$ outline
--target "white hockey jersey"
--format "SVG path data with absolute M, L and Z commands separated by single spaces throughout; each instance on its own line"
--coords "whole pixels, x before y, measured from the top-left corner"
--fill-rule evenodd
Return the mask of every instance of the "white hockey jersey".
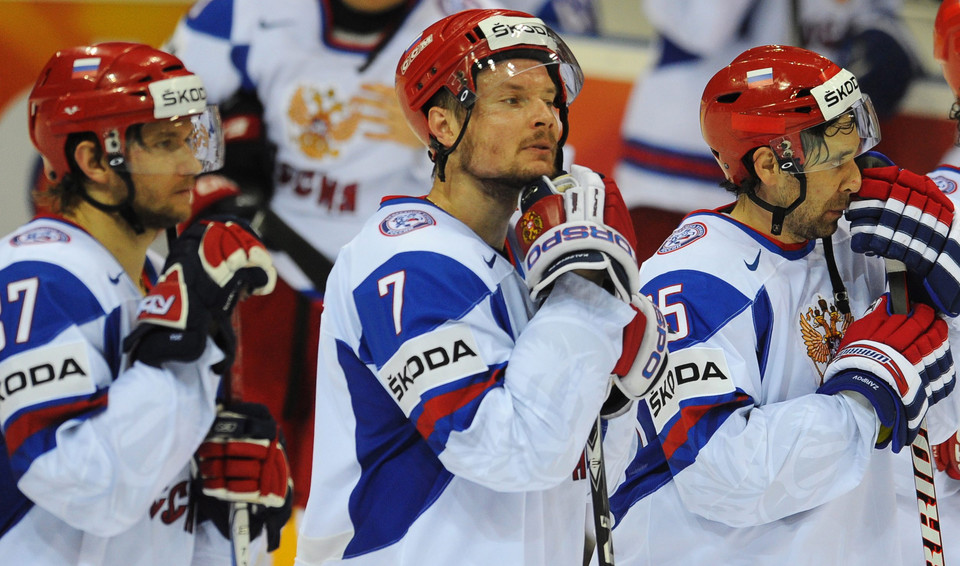
M 899 554 L 893 467 L 904 464 L 889 450 L 874 449 L 878 425 L 873 409 L 844 395 L 816 395 L 826 367 L 853 317 L 838 310 L 821 241 L 792 246 L 780 245 L 717 211 L 692 213 L 641 270 L 642 293 L 652 297 L 677 333 L 670 345 L 672 370 L 637 413 L 643 444 L 611 503 L 617 522 L 614 534 L 617 565 L 810 564 L 887 564 Z M 832 239 L 836 262 L 849 295 L 851 312 L 858 317 L 885 289 L 884 261 L 851 252 L 846 222 L 842 220 Z M 942 441 L 957 424 L 957 394 L 934 406 L 928 414 L 931 438 Z
M 341 562 L 359 565 L 418 566 L 424 564 L 558 566 L 582 564 L 590 485 L 581 458 L 584 442 L 605 396 L 609 373 L 620 354 L 621 328 L 634 316 L 631 308 L 576 275 L 564 275 L 535 315 L 526 287 L 510 260 L 491 248 L 464 224 L 421 198 L 399 197 L 388 200 L 339 256 L 328 282 L 321 328 L 312 488 L 301 526 L 296 564 L 306 566 Z M 636 439 L 633 417 L 612 419 L 605 438 L 612 454 L 622 454 L 621 471 L 632 453 L 618 449 Z M 608 461 L 608 474 L 616 478 L 615 464 Z
M 699 118 L 700 98 L 709 79 L 747 48 L 767 44 L 799 44 L 798 35 L 803 34 L 805 47 L 833 59 L 839 42 L 853 29 L 884 28 L 897 38 L 907 35 L 895 16 L 900 10 L 901 0 L 706 0 L 644 0 L 645 13 L 661 36 L 657 63 L 635 81 L 621 127 L 624 155 L 613 172 L 629 208 L 644 206 L 685 213 L 694 210 L 715 208 L 735 200 L 733 194 L 718 186 L 724 175 L 701 136 Z M 792 16 L 795 3 L 798 17 Z
M 269 140 L 276 145 L 275 190 L 270 206 L 277 215 L 331 261 L 376 210 L 383 197 L 390 195 L 419 194 L 430 182 L 431 164 L 424 146 L 411 147 L 396 142 L 373 139 L 367 135 L 383 132 L 383 127 L 363 117 L 369 110 L 355 103 L 355 98 L 366 96 L 360 86 L 371 82 L 393 89 L 396 66 L 403 52 L 429 24 L 464 8 L 495 7 L 494 3 L 453 0 L 412 0 L 410 12 L 388 42 L 379 48 L 337 40 L 332 34 L 329 3 L 317 0 L 213 0 L 198 3 L 177 29 L 168 47 L 194 72 L 202 77 L 212 102 L 221 102 L 239 88 L 255 90 L 263 106 Z M 282 276 L 296 285 L 283 260 L 277 266 Z
M 200 564 L 219 554 L 229 564 L 229 543 L 216 532 L 197 531 L 190 493 L 190 460 L 214 420 L 215 393 L 221 379 L 208 368 L 224 357 L 211 340 L 201 359 L 193 364 L 170 363 L 162 370 L 138 363 L 129 368 L 121 340 L 131 331 L 141 293 L 109 251 L 81 228 L 62 220 L 41 217 L 0 240 L 0 442 L 0 564 L 40 566 L 97 565 L 154 566 Z

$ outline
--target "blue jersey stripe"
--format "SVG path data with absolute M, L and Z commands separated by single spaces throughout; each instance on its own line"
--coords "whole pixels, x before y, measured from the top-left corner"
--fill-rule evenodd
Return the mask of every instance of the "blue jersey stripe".
M 345 373 L 356 422 L 355 440 L 357 449 L 357 460 L 361 468 L 361 476 L 349 498 L 349 514 L 356 530 L 344 553 L 345 558 L 361 555 L 389 545 L 401 539 L 417 517 L 437 499 L 453 476 L 446 471 L 436 455 L 377 379 L 343 342 L 337 342 L 338 360 Z
M 186 20 L 187 27 L 223 39 L 230 39 L 233 20 L 233 0 L 210 0 L 199 13 L 191 13 Z

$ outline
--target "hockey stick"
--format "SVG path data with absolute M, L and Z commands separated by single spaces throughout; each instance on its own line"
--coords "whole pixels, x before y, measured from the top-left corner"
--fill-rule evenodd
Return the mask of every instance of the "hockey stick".
M 245 502 L 236 502 L 231 505 L 229 520 L 234 566 L 250 566 L 250 515 L 249 504 Z M 239 303 L 234 307 L 231 317 L 231 324 L 235 337 L 235 357 L 232 365 L 227 371 L 227 378 L 224 382 L 224 392 L 227 402 L 240 400 L 242 393 L 242 360 L 243 356 L 239 310 Z
M 931 451 L 927 429 L 926 417 L 924 415 L 917 436 L 912 443 L 911 451 L 918 508 L 925 561 L 929 565 L 944 565 L 944 557 L 940 527 L 936 492 L 934 483 Z M 887 276 L 891 299 L 891 309 L 894 314 L 906 314 L 909 309 L 906 275 L 906 268 L 903 262 L 897 260 L 885 259 Z
M 249 504 L 245 502 L 238 502 L 231 505 L 229 520 L 232 548 L 232 566 L 250 566 L 250 535 Z M 224 396 L 227 402 L 239 399 L 241 395 L 242 363 L 242 347 L 239 314 L 236 306 L 231 315 L 231 324 L 235 337 L 235 351 L 233 363 L 227 370 L 222 383 Z M 178 237 L 177 227 L 171 227 L 166 230 L 166 239 L 168 251 Z
M 602 425 L 600 416 L 598 415 L 588 438 L 585 449 L 588 471 L 589 469 L 595 531 L 596 547 L 599 566 L 614 566 L 614 557 L 612 541 L 612 521 L 610 512 L 602 447 Z

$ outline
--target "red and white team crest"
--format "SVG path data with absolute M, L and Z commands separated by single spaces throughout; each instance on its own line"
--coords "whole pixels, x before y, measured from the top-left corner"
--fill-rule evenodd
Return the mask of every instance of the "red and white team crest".
M 818 296 L 816 304 L 801 310 L 799 318 L 801 332 L 807 353 L 819 375 L 818 386 L 822 385 L 825 368 L 834 357 L 838 349 L 839 344 L 846 330 L 853 320 L 852 314 L 839 312 L 835 304 L 829 303 L 822 297 Z

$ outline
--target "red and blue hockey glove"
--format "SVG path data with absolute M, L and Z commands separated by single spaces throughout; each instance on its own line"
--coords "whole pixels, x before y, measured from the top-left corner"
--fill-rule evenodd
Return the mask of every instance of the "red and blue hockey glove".
M 525 280 L 533 300 L 538 300 L 561 274 L 574 270 L 601 271 L 615 296 L 629 303 L 639 289 L 638 264 L 635 251 L 635 236 L 629 214 L 615 184 L 587 168 L 573 165 L 570 173 L 561 175 L 551 180 L 544 176 L 540 181 L 526 189 L 521 197 L 521 217 L 516 226 L 516 232 L 524 259 Z
M 889 295 L 885 293 L 864 316 L 851 324 L 839 346 L 839 352 L 827 367 L 824 377 L 825 382 L 817 392 L 829 395 L 853 390 L 864 396 L 874 407 L 883 429 L 876 446 L 881 449 L 891 442 L 894 453 L 911 444 L 929 407 L 947 395 L 955 385 L 953 360 L 948 341 L 947 325 L 930 306 L 913 302 L 911 313 L 904 315 L 890 313 Z
M 195 454 L 199 485 L 202 495 L 197 499 L 203 516 L 212 520 L 225 538 L 230 536 L 229 516 L 231 503 L 250 503 L 251 537 L 256 537 L 265 525 L 267 529 L 269 551 L 279 546 L 280 531 L 291 515 L 293 495 L 293 485 L 282 436 L 277 424 L 265 406 L 257 403 L 234 403 L 220 411 L 207 437 Z
M 960 480 L 960 430 L 946 441 L 938 445 L 932 446 L 933 458 L 938 470 L 944 472 L 953 479 Z
M 238 300 L 248 293 L 262 295 L 272 291 L 276 281 L 276 273 L 269 254 L 255 234 L 237 222 L 220 222 L 200 221 L 189 228 L 172 244 L 163 272 L 157 284 L 140 303 L 137 328 L 124 340 L 124 349 L 131 352 L 131 358 L 158 367 L 165 361 L 193 361 L 204 351 L 207 336 L 214 332 L 224 333 L 230 326 L 227 320 Z
M 954 206 L 931 179 L 894 166 L 864 169 L 861 188 L 845 214 L 851 223 L 851 247 L 855 252 L 870 253 L 904 262 L 911 278 L 922 283 L 934 306 L 949 316 L 960 314 L 960 227 L 954 228 Z

